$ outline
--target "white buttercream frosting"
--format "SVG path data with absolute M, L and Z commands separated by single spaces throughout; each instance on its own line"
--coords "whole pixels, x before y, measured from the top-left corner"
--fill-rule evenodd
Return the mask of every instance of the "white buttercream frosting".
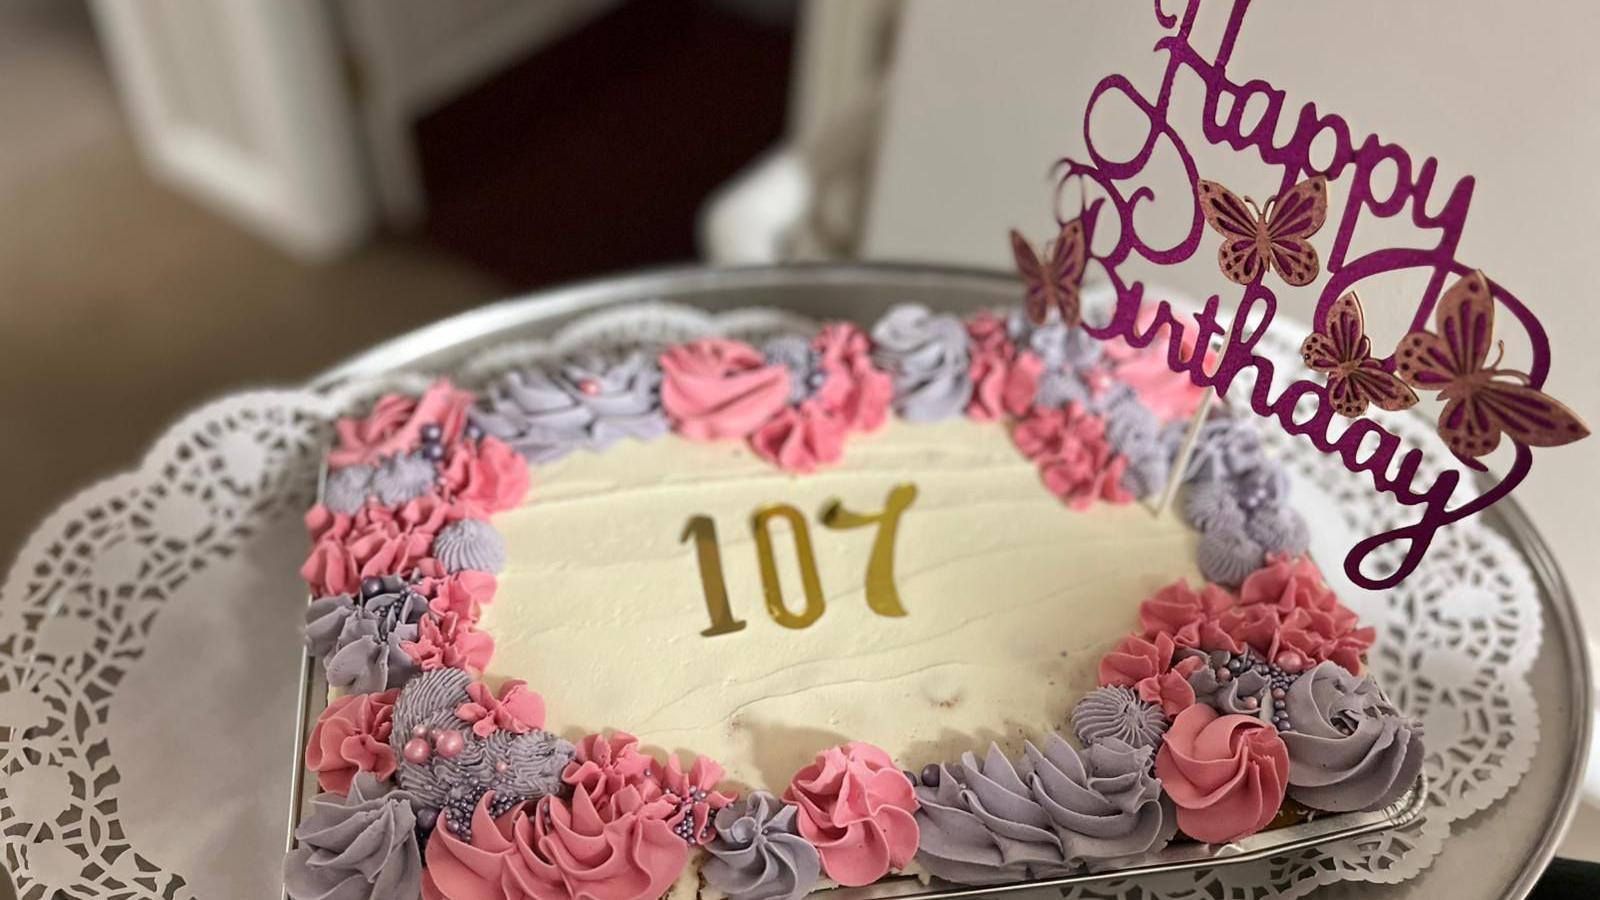
M 874 742 L 911 770 L 996 741 L 1009 753 L 1062 726 L 1077 699 L 1094 687 L 1097 659 L 1135 626 L 1138 602 L 1178 577 L 1196 578 L 1196 535 L 1171 514 L 1158 519 L 1144 505 L 1106 506 L 1074 513 L 1043 488 L 1034 465 L 1016 450 L 1004 426 L 958 419 L 932 425 L 892 421 L 876 434 L 853 438 L 840 465 L 800 478 L 776 470 L 741 445 L 695 443 L 675 437 L 648 444 L 624 441 L 603 454 L 576 454 L 533 470 L 534 486 L 524 506 L 493 518 L 506 540 L 509 560 L 482 624 L 497 640 L 489 679 L 523 678 L 547 700 L 548 728 L 570 739 L 608 727 L 631 731 L 647 745 L 716 758 L 738 786 L 779 791 L 820 749 L 848 739 Z M 767 616 L 750 522 L 756 509 L 790 503 L 808 519 L 827 610 L 807 629 L 786 629 Z M 865 602 L 864 577 L 877 528 L 835 530 L 822 526 L 818 512 L 831 498 L 860 513 L 878 512 L 892 486 L 913 483 L 919 494 L 902 519 L 896 550 L 898 591 L 908 615 L 893 619 L 873 613 Z M 710 624 L 693 542 L 680 542 L 687 520 L 700 514 L 715 519 L 732 612 L 748 624 L 736 633 L 703 638 Z M 804 603 L 793 541 L 782 518 L 770 525 L 787 608 L 798 612 Z

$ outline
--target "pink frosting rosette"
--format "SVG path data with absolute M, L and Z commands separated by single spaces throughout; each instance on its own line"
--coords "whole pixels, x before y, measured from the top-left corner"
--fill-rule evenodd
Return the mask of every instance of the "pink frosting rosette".
M 463 517 L 463 511 L 431 493 L 392 508 L 369 503 L 352 515 L 333 514 L 319 504 L 308 513 L 304 521 L 315 543 L 299 573 L 318 596 L 355 593 L 364 577 L 409 573 L 429 561 L 435 533 L 445 525 Z
M 447 668 L 458 668 L 480 673 L 485 669 L 493 653 L 494 644 L 492 636 L 475 628 L 472 623 L 452 612 L 442 615 L 425 615 L 418 621 L 418 635 L 416 641 L 401 641 L 400 647 L 424 672 Z
M 305 763 L 308 769 L 315 771 L 320 789 L 343 795 L 348 793 L 352 781 L 359 772 L 370 772 L 380 781 L 388 780 L 395 773 L 397 762 L 389 741 L 392 729 L 393 706 L 399 695 L 399 689 L 380 693 L 350 695 L 334 699 L 318 717 L 305 752 Z
M 1236 654 L 1244 648 L 1222 625 L 1222 617 L 1236 605 L 1237 599 L 1226 588 L 1207 583 L 1198 592 L 1189 587 L 1186 581 L 1179 579 L 1141 603 L 1139 615 L 1140 625 L 1147 639 L 1153 639 L 1159 634 L 1167 634 L 1177 646 L 1210 651 L 1221 649 Z
M 486 738 L 501 729 L 516 734 L 525 734 L 543 727 L 545 719 L 545 705 L 541 695 L 528 689 L 524 681 L 512 679 L 503 683 L 497 695 L 482 681 L 474 681 L 466 687 L 471 699 L 456 709 L 456 717 L 472 724 L 472 731 L 480 737 Z
M 1035 408 L 1019 421 L 1012 434 L 1019 450 L 1038 465 L 1046 487 L 1074 509 L 1085 509 L 1098 500 L 1116 503 L 1130 503 L 1134 496 L 1121 486 L 1121 476 L 1127 465 L 1127 459 L 1114 453 L 1105 438 L 1105 422 L 1074 402 L 1063 408 Z
M 1178 715 L 1166 733 L 1156 757 L 1156 775 L 1177 808 L 1177 823 L 1182 832 L 1199 841 L 1222 844 L 1259 831 L 1273 820 L 1284 799 L 1288 783 L 1289 759 L 1285 743 L 1272 726 L 1253 716 L 1221 715 L 1205 704 L 1195 704 Z
M 457 390 L 446 380 L 440 380 L 428 388 L 421 397 L 393 394 L 380 398 L 366 416 L 361 418 L 341 418 L 334 424 L 340 443 L 328 453 L 327 462 L 333 467 L 375 463 L 382 458 L 413 450 L 420 445 L 422 428 L 427 425 L 437 425 L 441 430 L 441 442 L 447 446 L 455 442 L 464 428 L 474 398 L 470 392 Z
M 995 421 L 1006 415 L 1022 417 L 1033 404 L 1044 367 L 1041 359 L 1032 351 L 1020 351 L 1010 337 L 1005 320 L 986 309 L 965 322 L 969 338 L 969 376 L 973 386 L 973 393 L 966 409 L 967 416 L 980 421 Z
M 1235 639 L 1245 643 L 1288 672 L 1306 671 L 1317 663 L 1331 660 L 1356 675 L 1362 670 L 1361 658 L 1376 640 L 1375 628 L 1361 626 L 1356 613 L 1342 605 L 1309 558 L 1277 555 L 1268 559 L 1268 565 L 1247 577 L 1240 588 L 1238 606 L 1224 615 L 1221 624 Z
M 892 869 L 904 869 L 916 852 L 920 833 L 914 815 L 919 805 L 911 785 L 886 752 L 870 744 L 855 742 L 823 751 L 812 764 L 797 773 L 782 798 L 798 807 L 797 822 L 801 836 L 818 849 L 823 869 L 830 878 L 845 886 L 861 886 L 875 881 Z
M 788 405 L 791 378 L 785 366 L 768 364 L 760 352 L 746 344 L 726 339 L 707 338 L 669 348 L 659 357 L 662 371 L 661 402 L 676 431 L 688 438 L 703 441 L 746 438 Z
M 584 792 L 575 793 L 570 807 L 556 797 L 543 797 L 531 814 L 521 805 L 493 820 L 487 810 L 494 792 L 487 792 L 474 811 L 470 842 L 461 840 L 449 827 L 437 828 L 428 843 L 421 890 L 425 900 L 655 900 L 665 893 L 688 862 L 689 848 L 664 821 L 641 814 L 639 793 L 630 790 L 618 795 L 611 811 L 598 810 Z
M 481 619 L 481 607 L 491 602 L 497 587 L 497 579 L 492 573 L 470 570 L 444 574 L 442 567 L 426 566 L 429 572 L 412 584 L 412 589 L 427 600 L 430 611 L 439 617 L 452 612 L 462 621 L 475 624 Z
M 474 441 L 466 439 L 451 446 L 440 470 L 440 476 L 447 496 L 470 511 L 473 517 L 483 517 L 517 507 L 524 499 L 531 484 L 527 462 L 506 443 L 490 435 Z
M 885 423 L 893 391 L 891 377 L 871 366 L 869 337 L 854 325 L 830 322 L 813 342 L 824 378 L 817 392 L 797 404 L 785 406 L 750 436 L 751 446 L 759 455 L 789 472 L 811 473 L 820 465 L 839 461 L 848 432 L 876 430 Z
M 1152 342 L 1143 347 L 1134 348 L 1124 340 L 1103 341 L 1104 353 L 1110 376 L 1131 386 L 1142 404 L 1159 418 L 1168 422 L 1192 418 L 1205 396 L 1205 390 L 1195 385 L 1186 373 L 1173 372 L 1168 366 L 1167 355 L 1169 326 L 1163 325 Z M 1194 328 L 1185 328 L 1181 345 L 1184 360 L 1190 359 L 1195 351 Z M 1155 319 L 1154 306 L 1147 306 L 1139 313 L 1138 326 L 1141 333 L 1149 330 Z M 1214 371 L 1216 355 L 1208 350 L 1206 357 L 1208 371 Z

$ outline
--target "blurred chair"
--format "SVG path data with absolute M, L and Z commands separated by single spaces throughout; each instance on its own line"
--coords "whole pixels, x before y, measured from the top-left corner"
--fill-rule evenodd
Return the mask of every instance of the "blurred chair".
M 879 128 L 901 6 L 900 0 L 807 0 L 802 9 L 787 140 L 763 156 L 709 197 L 700 217 L 699 242 L 703 258 L 715 264 L 766 264 L 782 261 L 850 258 L 857 254 L 878 144 Z

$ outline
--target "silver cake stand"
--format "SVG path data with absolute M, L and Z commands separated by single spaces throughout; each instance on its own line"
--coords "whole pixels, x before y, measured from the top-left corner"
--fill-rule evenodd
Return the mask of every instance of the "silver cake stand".
M 870 321 L 894 304 L 913 300 L 936 310 L 962 311 L 1017 302 L 1019 286 L 1012 276 L 981 271 L 902 266 L 829 265 L 721 270 L 690 268 L 652 272 L 573 285 L 491 305 L 441 321 L 382 344 L 325 373 L 313 383 L 319 387 L 403 370 L 450 371 L 490 348 L 516 339 L 545 337 L 579 316 L 612 305 L 662 300 L 714 310 L 756 306 L 787 308 L 811 317 Z M 1318 889 L 1315 898 L 1520 898 L 1527 895 L 1553 855 L 1577 807 L 1590 729 L 1591 710 L 1589 664 L 1569 588 L 1548 549 L 1516 502 L 1505 499 L 1484 516 L 1522 551 L 1539 584 L 1543 611 L 1543 648 L 1528 677 L 1541 711 L 1537 753 L 1527 774 L 1499 804 L 1457 824 L 1450 840 L 1428 870 L 1414 879 L 1394 885 L 1346 882 Z

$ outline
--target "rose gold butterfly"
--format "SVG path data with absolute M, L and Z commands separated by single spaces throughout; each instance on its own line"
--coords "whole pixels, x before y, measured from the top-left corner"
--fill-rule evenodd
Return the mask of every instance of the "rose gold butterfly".
M 1529 386 L 1527 374 L 1497 368 L 1504 351 L 1503 342 L 1496 342 L 1500 351 L 1493 364 L 1485 366 L 1493 334 L 1494 301 L 1484 273 L 1476 272 L 1457 281 L 1440 300 L 1435 311 L 1435 332 L 1415 331 L 1403 337 L 1395 353 L 1399 377 L 1417 388 L 1436 390 L 1446 403 L 1440 415 L 1438 430 L 1452 451 L 1463 458 L 1478 458 L 1495 450 L 1504 434 L 1517 444 L 1532 446 L 1557 446 L 1582 438 L 1590 432 L 1584 423 L 1562 403 Z
M 1300 349 L 1306 365 L 1326 377 L 1328 397 L 1336 413 L 1352 418 L 1362 416 L 1371 404 L 1390 411 L 1408 408 L 1419 402 L 1415 392 L 1371 355 L 1371 343 L 1364 331 L 1364 316 L 1358 296 L 1351 290 L 1343 294 L 1331 306 L 1320 329 L 1305 338 Z
M 1028 318 L 1035 324 L 1044 324 L 1052 307 L 1059 311 L 1062 322 L 1071 327 L 1080 322 L 1079 292 L 1087 261 L 1087 235 L 1084 219 L 1080 216 L 1063 224 L 1057 237 L 1045 245 L 1042 259 L 1015 228 L 1009 234 L 1017 267 L 1026 284 L 1025 309 Z
M 1242 199 L 1221 184 L 1199 179 L 1197 196 L 1206 222 L 1225 238 L 1218 252 L 1220 269 L 1231 280 L 1240 284 L 1250 284 L 1261 278 L 1270 267 L 1289 285 L 1302 286 L 1314 280 L 1321 270 L 1318 254 L 1308 240 L 1324 225 L 1327 208 L 1326 179 L 1322 176 L 1315 176 L 1297 184 L 1259 210 L 1249 197 Z

